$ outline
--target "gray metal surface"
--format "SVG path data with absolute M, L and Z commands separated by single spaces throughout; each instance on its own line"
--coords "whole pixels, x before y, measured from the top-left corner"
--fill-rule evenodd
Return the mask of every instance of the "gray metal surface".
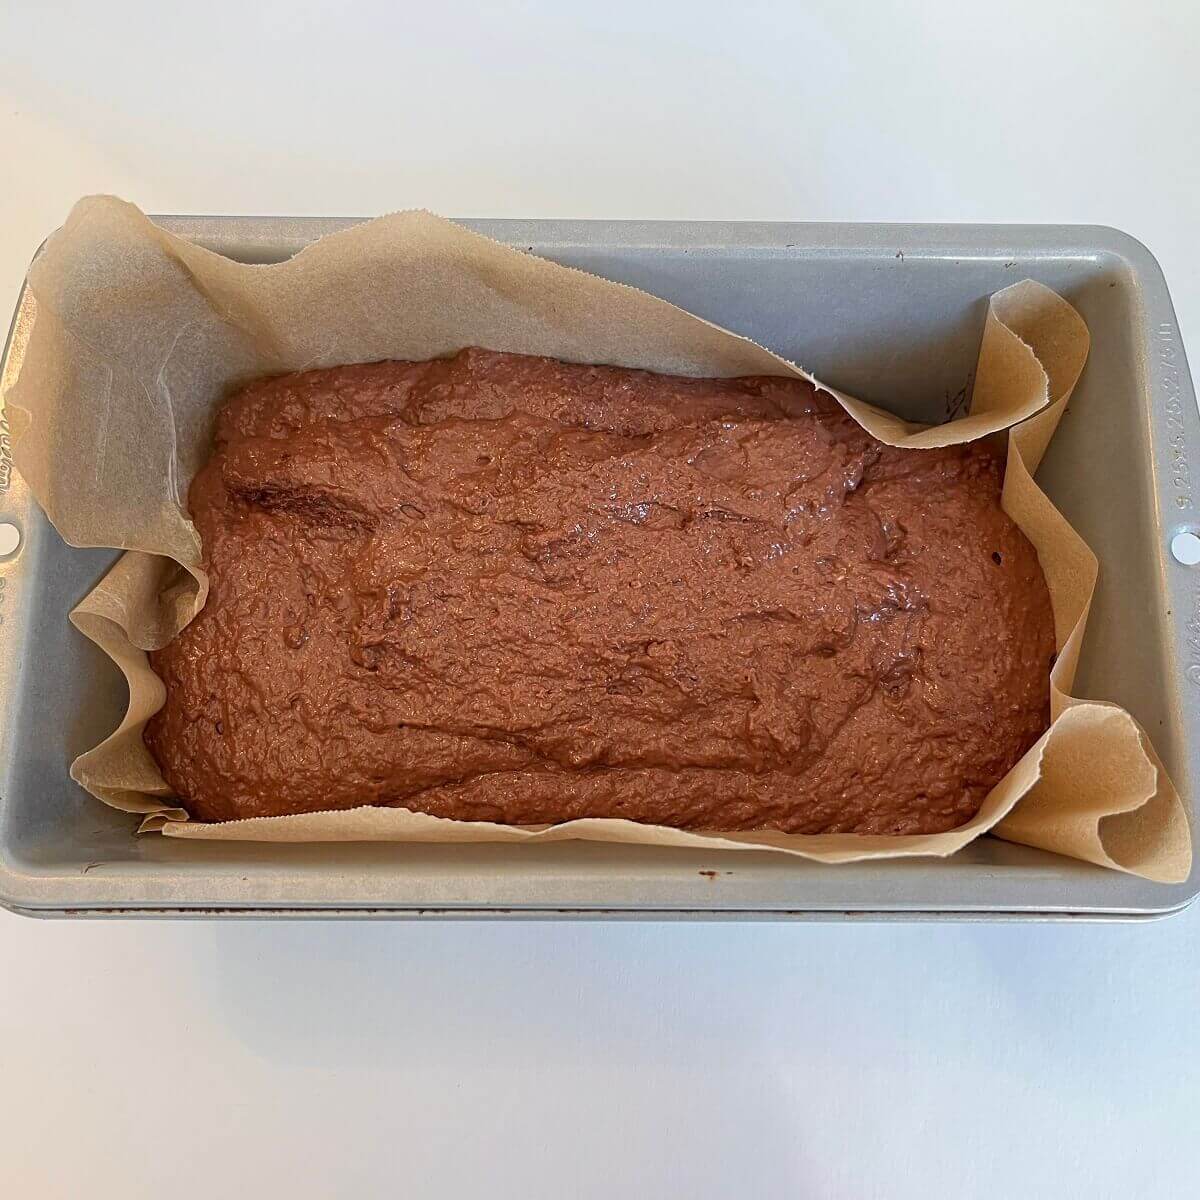
M 1080 310 L 1093 332 L 1092 356 L 1038 479 L 1099 555 L 1103 569 L 1076 691 L 1121 702 L 1144 724 L 1189 803 L 1200 780 L 1200 570 L 1176 564 L 1167 547 L 1173 532 L 1200 526 L 1200 421 L 1170 298 L 1157 263 L 1143 246 L 1118 231 L 1095 227 L 469 221 L 474 228 L 522 248 L 647 289 L 798 360 L 830 383 L 916 419 L 939 420 L 969 385 L 988 294 L 1027 275 L 1054 287 Z M 1168 887 L 984 837 L 950 860 L 822 866 L 765 854 L 714 854 L 570 843 L 548 846 L 268 846 L 190 843 L 133 835 L 134 819 L 104 807 L 70 782 L 67 763 L 118 723 L 124 688 L 112 663 L 68 625 L 65 615 L 115 557 L 112 552 L 66 548 L 7 465 L 0 439 L 0 522 L 15 522 L 24 538 L 16 556 L 0 562 L 0 904 L 41 915 L 290 915 L 715 918 L 1145 918 L 1178 909 L 1195 897 L 1200 878 Z M 349 221 L 335 219 L 167 217 L 163 226 L 237 259 L 274 262 Z M 7 352 L 5 379 L 17 370 L 26 334 L 19 310 Z

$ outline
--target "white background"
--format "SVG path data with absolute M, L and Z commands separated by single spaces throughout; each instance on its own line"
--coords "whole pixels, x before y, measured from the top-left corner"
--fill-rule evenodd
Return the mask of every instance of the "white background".
M 566 1197 L 1195 1197 L 1200 1166 L 1200 909 L 1148 926 L 181 923 L 39 922 L 0 913 L 0 1195 L 16 1197 L 411 1196 Z M 1200 350 L 1198 9 L 1192 3 L 1020 3 L 754 4 L 425 5 L 0 3 L 0 307 L 9 310 L 31 253 L 82 192 L 117 191 L 151 211 L 366 214 L 417 204 L 457 215 L 1101 222 L 1144 239 L 1163 264 L 1193 356 Z

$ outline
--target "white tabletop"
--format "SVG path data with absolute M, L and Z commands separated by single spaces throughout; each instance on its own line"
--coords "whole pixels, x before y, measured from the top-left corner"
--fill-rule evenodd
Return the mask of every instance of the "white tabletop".
M 383 924 L 230 922 L 40 922 L 0 913 L 0 1195 L 31 1198 L 476 1196 L 533 1197 L 1194 1197 L 1200 1085 L 1200 908 L 1148 925 Z M 1195 79 L 1198 9 L 1183 2 L 886 3 L 871 17 L 848 4 L 524 4 L 388 6 L 305 3 L 139 4 L 0 6 L 0 307 L 10 307 L 31 252 L 82 192 L 114 191 L 158 212 L 369 214 L 416 204 L 458 215 L 1098 222 L 1142 238 L 1163 264 L 1193 356 L 1200 353 L 1200 92 Z

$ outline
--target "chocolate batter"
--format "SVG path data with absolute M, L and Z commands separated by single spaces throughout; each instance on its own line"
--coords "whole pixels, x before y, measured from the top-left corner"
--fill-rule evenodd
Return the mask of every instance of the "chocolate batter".
M 246 388 L 221 412 L 214 454 L 188 494 L 212 582 L 207 607 L 152 663 L 167 684 L 167 701 L 145 736 L 169 783 L 195 818 L 217 820 L 372 805 L 399 805 L 445 817 L 532 824 L 596 815 L 696 829 L 897 834 L 948 830 L 973 816 L 985 795 L 1046 728 L 1054 627 L 1036 552 L 998 505 L 1003 458 L 989 445 L 906 452 L 875 443 L 831 400 L 798 380 L 682 378 L 469 349 L 448 360 L 351 366 L 272 379 Z

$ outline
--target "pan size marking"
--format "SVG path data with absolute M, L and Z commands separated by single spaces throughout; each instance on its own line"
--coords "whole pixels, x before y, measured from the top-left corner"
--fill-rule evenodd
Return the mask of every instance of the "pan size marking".
M 1156 331 L 1157 353 L 1164 397 L 1168 435 L 1169 468 L 1175 509 L 1185 511 L 1193 508 L 1192 483 L 1186 436 L 1185 405 L 1182 389 L 1179 355 L 1172 324 L 1163 322 Z
M 10 488 L 13 466 L 11 440 L 11 435 L 6 413 L 4 409 L 0 407 L 0 493 L 6 492 Z
M 1200 688 L 1200 581 L 1193 586 L 1191 597 L 1191 610 L 1184 627 L 1188 661 L 1185 671 L 1186 678 L 1194 685 Z

